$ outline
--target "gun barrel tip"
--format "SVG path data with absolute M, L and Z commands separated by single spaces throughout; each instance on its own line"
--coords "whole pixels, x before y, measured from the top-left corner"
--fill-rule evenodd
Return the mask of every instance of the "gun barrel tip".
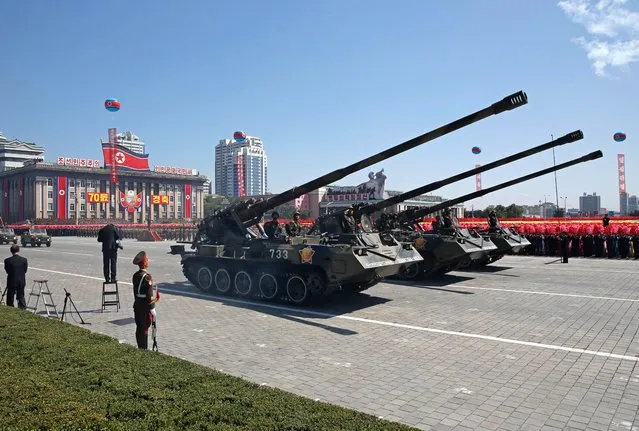
M 523 90 L 518 92 L 504 98 L 502 102 L 506 104 L 505 109 L 511 110 L 524 105 L 528 103 L 528 99 L 527 95 Z

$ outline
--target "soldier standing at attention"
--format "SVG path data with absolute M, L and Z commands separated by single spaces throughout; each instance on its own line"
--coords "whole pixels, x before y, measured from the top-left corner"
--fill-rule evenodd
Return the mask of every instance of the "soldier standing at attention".
M 603 227 L 607 227 L 609 224 L 610 220 L 607 214 L 602 218 Z
M 134 312 L 136 327 L 136 339 L 138 348 L 143 349 L 148 349 L 148 331 L 151 324 L 151 312 L 154 307 L 156 299 L 153 295 L 153 281 L 151 275 L 147 271 L 149 260 L 146 252 L 142 251 L 133 258 L 133 264 L 138 265 L 139 269 L 132 277 L 134 296 Z

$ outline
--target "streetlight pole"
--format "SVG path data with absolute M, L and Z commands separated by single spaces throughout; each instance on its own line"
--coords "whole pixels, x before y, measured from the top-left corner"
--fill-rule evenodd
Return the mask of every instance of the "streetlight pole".
M 544 194 L 544 219 L 548 218 L 547 217 L 547 196 L 548 195 Z
M 558 193 L 557 176 L 557 172 L 555 169 L 554 174 L 555 189 L 556 195 L 556 204 L 558 210 L 559 208 L 559 200 Z M 556 164 L 555 157 L 555 149 L 553 146 L 552 150 L 553 156 L 553 166 L 554 168 Z M 554 140 L 554 137 L 552 133 L 551 136 L 551 140 Z

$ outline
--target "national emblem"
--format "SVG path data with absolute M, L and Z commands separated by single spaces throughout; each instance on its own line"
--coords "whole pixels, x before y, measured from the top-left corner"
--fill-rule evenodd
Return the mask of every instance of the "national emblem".
M 425 248 L 427 241 L 423 238 L 419 237 L 421 238 L 417 238 L 414 243 L 414 247 L 418 250 L 422 250 Z
M 301 263 L 312 263 L 312 259 L 315 252 L 310 246 L 308 246 L 299 251 L 301 260 Z

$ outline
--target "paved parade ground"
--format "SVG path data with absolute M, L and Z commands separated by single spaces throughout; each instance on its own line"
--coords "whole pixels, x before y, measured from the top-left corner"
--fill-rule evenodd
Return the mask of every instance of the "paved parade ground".
M 90 329 L 135 345 L 131 276 L 137 268 L 130 263 L 137 252 L 145 249 L 150 256 L 150 272 L 163 295 L 158 307 L 158 342 L 160 351 L 260 383 L 426 429 L 527 429 L 639 430 L 639 286 L 637 280 L 639 260 L 571 259 L 566 265 L 545 257 L 507 257 L 481 272 L 456 272 L 439 281 L 414 285 L 388 282 L 380 284 L 355 297 L 339 298 L 324 306 L 307 310 L 203 295 L 183 278 L 178 256 L 167 255 L 171 242 L 151 243 L 124 240 L 118 263 L 122 308 L 101 313 L 102 261 L 99 243 L 93 238 L 54 237 L 51 248 L 23 248 L 22 255 L 29 259 L 27 298 L 34 278 L 47 278 L 58 309 L 61 313 L 66 287 Z

